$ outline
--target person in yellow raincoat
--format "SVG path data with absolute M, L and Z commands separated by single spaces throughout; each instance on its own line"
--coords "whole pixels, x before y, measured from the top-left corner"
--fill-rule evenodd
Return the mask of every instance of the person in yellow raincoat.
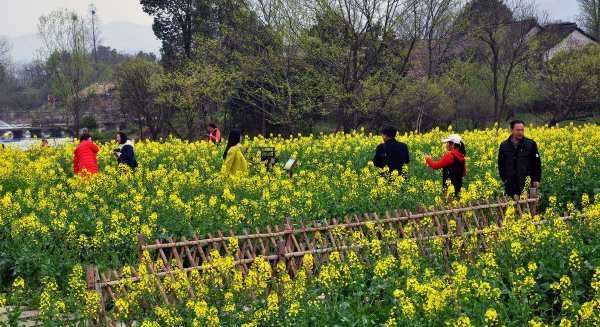
M 241 147 L 242 133 L 238 130 L 232 130 L 229 135 L 228 139 L 228 143 L 224 152 L 223 157 L 224 161 L 221 172 L 222 176 L 228 177 L 240 173 L 245 175 L 248 171 L 248 164 L 242 152 Z

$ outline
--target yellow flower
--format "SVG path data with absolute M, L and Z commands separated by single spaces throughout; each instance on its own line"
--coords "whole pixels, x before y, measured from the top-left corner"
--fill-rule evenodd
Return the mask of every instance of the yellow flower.
M 279 311 L 279 298 L 277 294 L 275 293 L 270 293 L 267 298 L 267 310 L 272 313 Z
M 396 264 L 396 260 L 394 256 L 389 255 L 384 258 L 377 261 L 374 268 L 374 274 L 379 278 L 384 278 L 395 265 Z
M 142 322 L 141 327 L 161 327 L 159 323 L 155 321 L 150 320 L 146 320 Z
M 155 313 L 158 318 L 159 321 L 161 321 L 163 326 L 167 326 L 171 327 L 179 326 L 183 324 L 183 318 L 178 316 L 175 311 L 171 309 L 166 307 L 161 307 L 159 306 L 154 309 Z
M 512 252 L 514 256 L 519 256 L 522 251 L 522 247 L 521 243 L 517 241 L 513 241 L 511 244 L 511 252 Z
M 312 254 L 308 253 L 309 254 L 304 255 L 302 261 L 303 259 L 303 268 L 308 272 L 312 271 L 314 263 L 314 260 Z
M 381 256 L 382 248 L 382 244 L 381 240 L 377 239 L 372 239 L 370 243 L 370 249 L 371 255 L 372 255 L 377 258 L 377 257 Z
M 559 326 L 562 327 L 571 327 L 572 325 L 571 321 L 565 318 L 561 319 Z
M 459 317 L 455 323 L 454 322 L 453 326 L 458 327 L 468 327 L 472 326 L 469 316 L 464 315 L 460 317 Z
M 237 253 L 239 249 L 239 242 L 238 238 L 234 237 L 230 237 L 228 241 L 228 249 L 230 253 Z
M 13 292 L 15 292 L 26 289 L 25 288 L 25 280 L 21 277 L 17 277 L 13 282 L 12 286 Z
M 299 302 L 296 301 L 291 303 L 289 308 L 288 310 L 288 314 L 290 317 L 294 317 L 298 315 L 301 307 Z
M 230 191 L 228 187 L 225 187 L 223 193 L 223 198 L 228 201 L 232 202 L 235 201 L 235 195 Z
M 597 267 L 594 274 L 592 278 L 591 284 L 591 288 L 595 291 L 596 295 L 596 298 L 600 298 L 600 267 Z
M 596 303 L 595 301 L 588 301 L 583 304 L 579 310 L 578 313 L 579 318 L 583 321 L 585 321 L 589 320 L 592 316 L 594 312 L 595 307 L 599 307 L 597 308 L 600 309 L 600 303 Z
M 569 256 L 569 266 L 572 271 L 579 271 L 581 268 L 582 264 L 582 260 L 576 250 L 572 250 Z
M 533 273 L 537 271 L 538 267 L 536 263 L 534 262 L 529 262 L 528 265 L 528 271 L 531 273 Z
M 560 285 L 562 290 L 568 289 L 571 285 L 571 281 L 569 277 L 567 276 L 562 276 L 560 279 Z
M 542 322 L 536 319 L 533 319 L 529 321 L 528 324 L 529 327 L 545 327 L 546 325 Z
M 484 319 L 487 326 L 494 326 L 498 324 L 498 316 L 497 311 L 493 308 L 488 308 L 485 313 L 484 315 Z
M 129 313 L 129 303 L 127 299 L 123 298 L 118 298 L 115 304 L 115 310 L 121 317 L 126 318 L 128 317 Z

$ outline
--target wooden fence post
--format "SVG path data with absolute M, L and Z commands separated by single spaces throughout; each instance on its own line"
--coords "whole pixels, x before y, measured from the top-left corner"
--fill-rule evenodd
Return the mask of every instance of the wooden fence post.
M 275 265 L 275 269 L 277 270 L 277 266 L 279 262 L 283 262 L 286 268 L 286 272 L 288 269 L 288 264 L 286 256 L 287 250 L 286 241 L 284 240 L 279 240 L 277 243 L 277 251 L 278 259 Z
M 98 293 L 100 298 L 100 304 L 99 302 L 100 307 L 98 313 L 99 316 L 95 319 L 91 319 L 88 324 L 91 326 L 99 326 L 101 321 L 106 318 L 105 315 L 105 310 L 103 296 L 102 291 L 98 284 L 99 280 L 99 276 L 95 265 L 86 265 L 85 268 L 85 272 L 87 285 L 87 289 Z
M 88 290 L 95 290 L 96 288 L 96 283 L 95 266 L 93 265 L 87 265 L 85 268 L 87 286 Z
M 529 198 L 531 199 L 535 199 L 536 201 L 532 203 L 531 210 L 531 215 L 533 216 L 537 215 L 537 211 L 539 203 L 538 193 L 538 189 L 536 188 L 530 188 Z
M 142 233 L 138 233 L 138 252 L 139 260 L 141 261 L 143 258 L 143 254 L 145 243 L 145 238 L 143 234 Z

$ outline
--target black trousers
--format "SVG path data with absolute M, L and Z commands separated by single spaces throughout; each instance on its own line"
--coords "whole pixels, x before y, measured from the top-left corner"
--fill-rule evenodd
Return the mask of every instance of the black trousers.
M 505 192 L 506 196 L 514 197 L 515 195 L 520 196 L 522 193 L 524 189 L 525 185 L 525 180 L 523 179 L 515 178 L 511 178 L 504 182 Z
M 463 183 L 463 179 L 461 178 L 451 178 L 449 179 L 454 188 L 454 195 L 456 198 L 460 198 L 460 193 L 462 189 Z M 448 188 L 447 179 L 443 178 L 442 183 L 442 187 L 445 194 Z

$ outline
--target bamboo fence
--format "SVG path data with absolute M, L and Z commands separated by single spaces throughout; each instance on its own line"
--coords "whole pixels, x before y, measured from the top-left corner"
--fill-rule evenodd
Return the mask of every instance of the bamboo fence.
M 539 199 L 536 190 L 532 189 L 527 199 L 501 197 L 494 201 L 478 201 L 463 207 L 454 207 L 425 210 L 421 207 L 414 213 L 408 210 L 387 211 L 382 215 L 372 213 L 347 216 L 343 219 L 326 220 L 308 225 L 293 226 L 289 221 L 281 226 L 268 226 L 262 230 L 256 228 L 252 234 L 247 230 L 237 234 L 219 232 L 202 237 L 195 235 L 189 238 L 183 237 L 179 240 L 168 238 L 147 242 L 142 235 L 138 235 L 138 247 L 140 263 L 144 253 L 149 254 L 151 260 L 147 267 L 165 304 L 177 301 L 164 288 L 164 278 L 173 277 L 175 271 L 191 272 L 197 270 L 201 273 L 213 259 L 216 250 L 219 256 L 233 255 L 235 266 L 241 269 L 244 277 L 257 257 L 263 257 L 275 268 L 277 264 L 283 262 L 292 278 L 302 266 L 304 255 L 309 254 L 313 255 L 315 271 L 327 261 L 330 253 L 336 251 L 343 257 L 349 250 L 359 250 L 362 245 L 354 243 L 351 238 L 338 236 L 356 233 L 385 241 L 385 232 L 393 230 L 399 239 L 411 239 L 416 241 L 422 255 L 429 256 L 432 241 L 441 239 L 445 254 L 449 251 L 453 238 L 470 237 L 477 243 L 476 250 L 483 250 L 487 247 L 485 234 L 494 233 L 504 227 L 507 209 L 514 208 L 516 218 L 526 215 L 536 216 Z M 101 313 L 98 321 L 87 322 L 91 325 L 122 326 L 122 322 L 111 320 L 107 311 L 126 290 L 124 284 L 137 282 L 142 278 L 132 266 L 132 276 L 125 277 L 122 270 L 99 272 L 95 266 L 89 264 L 86 268 L 86 277 L 89 290 L 94 290 L 101 295 Z M 25 326 L 38 326 L 36 310 L 26 310 L 21 318 Z M 194 298 L 194 290 L 189 288 L 189 297 Z M 0 321 L 7 314 L 0 310 Z M 539 221 L 534 224 L 542 224 L 547 222 Z M 231 244 L 237 244 L 237 248 L 232 248 Z M 565 221 L 571 217 L 564 216 Z
M 293 277 L 302 265 L 303 257 L 307 254 L 312 254 L 316 271 L 322 263 L 327 262 L 329 254 L 333 251 L 339 252 L 342 258 L 347 251 L 360 248 L 360 244 L 355 244 L 347 237 L 338 237 L 341 230 L 345 236 L 357 232 L 384 240 L 384 231 L 394 230 L 398 237 L 416 240 L 422 255 L 428 255 L 430 242 L 435 239 L 443 239 L 445 251 L 449 250 L 451 237 L 476 237 L 479 249 L 484 249 L 486 245 L 484 234 L 491 230 L 503 228 L 506 210 L 513 206 L 516 218 L 526 214 L 533 215 L 537 214 L 538 198 L 533 188 L 528 198 L 524 199 L 503 197 L 493 201 L 479 201 L 464 207 L 454 207 L 430 210 L 419 210 L 415 213 L 405 210 L 389 211 L 382 215 L 374 213 L 348 216 L 341 220 L 336 219 L 314 223 L 308 226 L 302 224 L 295 226 L 288 222 L 282 226 L 268 226 L 263 230 L 256 228 L 254 234 L 246 230 L 239 234 L 218 232 L 201 237 L 195 235 L 190 238 L 183 237 L 177 241 L 171 238 L 157 239 L 149 243 L 140 234 L 138 241 L 140 262 L 144 252 L 149 253 L 151 260 L 147 268 L 156 278 L 156 285 L 167 305 L 171 300 L 164 290 L 161 280 L 177 271 L 190 272 L 194 270 L 203 271 L 212 260 L 211 255 L 217 251 L 219 256 L 233 256 L 235 266 L 239 267 L 245 276 L 256 257 L 263 257 L 274 267 L 282 261 L 286 266 L 288 273 Z M 138 282 L 140 277 L 132 266 L 132 276 L 124 277 L 122 271 L 99 272 L 95 266 L 87 266 L 86 273 L 88 288 L 100 292 L 103 304 L 112 303 L 119 297 L 120 285 L 127 282 Z M 231 244 L 236 244 L 237 248 L 232 248 Z M 189 296 L 193 296 L 192 289 Z

